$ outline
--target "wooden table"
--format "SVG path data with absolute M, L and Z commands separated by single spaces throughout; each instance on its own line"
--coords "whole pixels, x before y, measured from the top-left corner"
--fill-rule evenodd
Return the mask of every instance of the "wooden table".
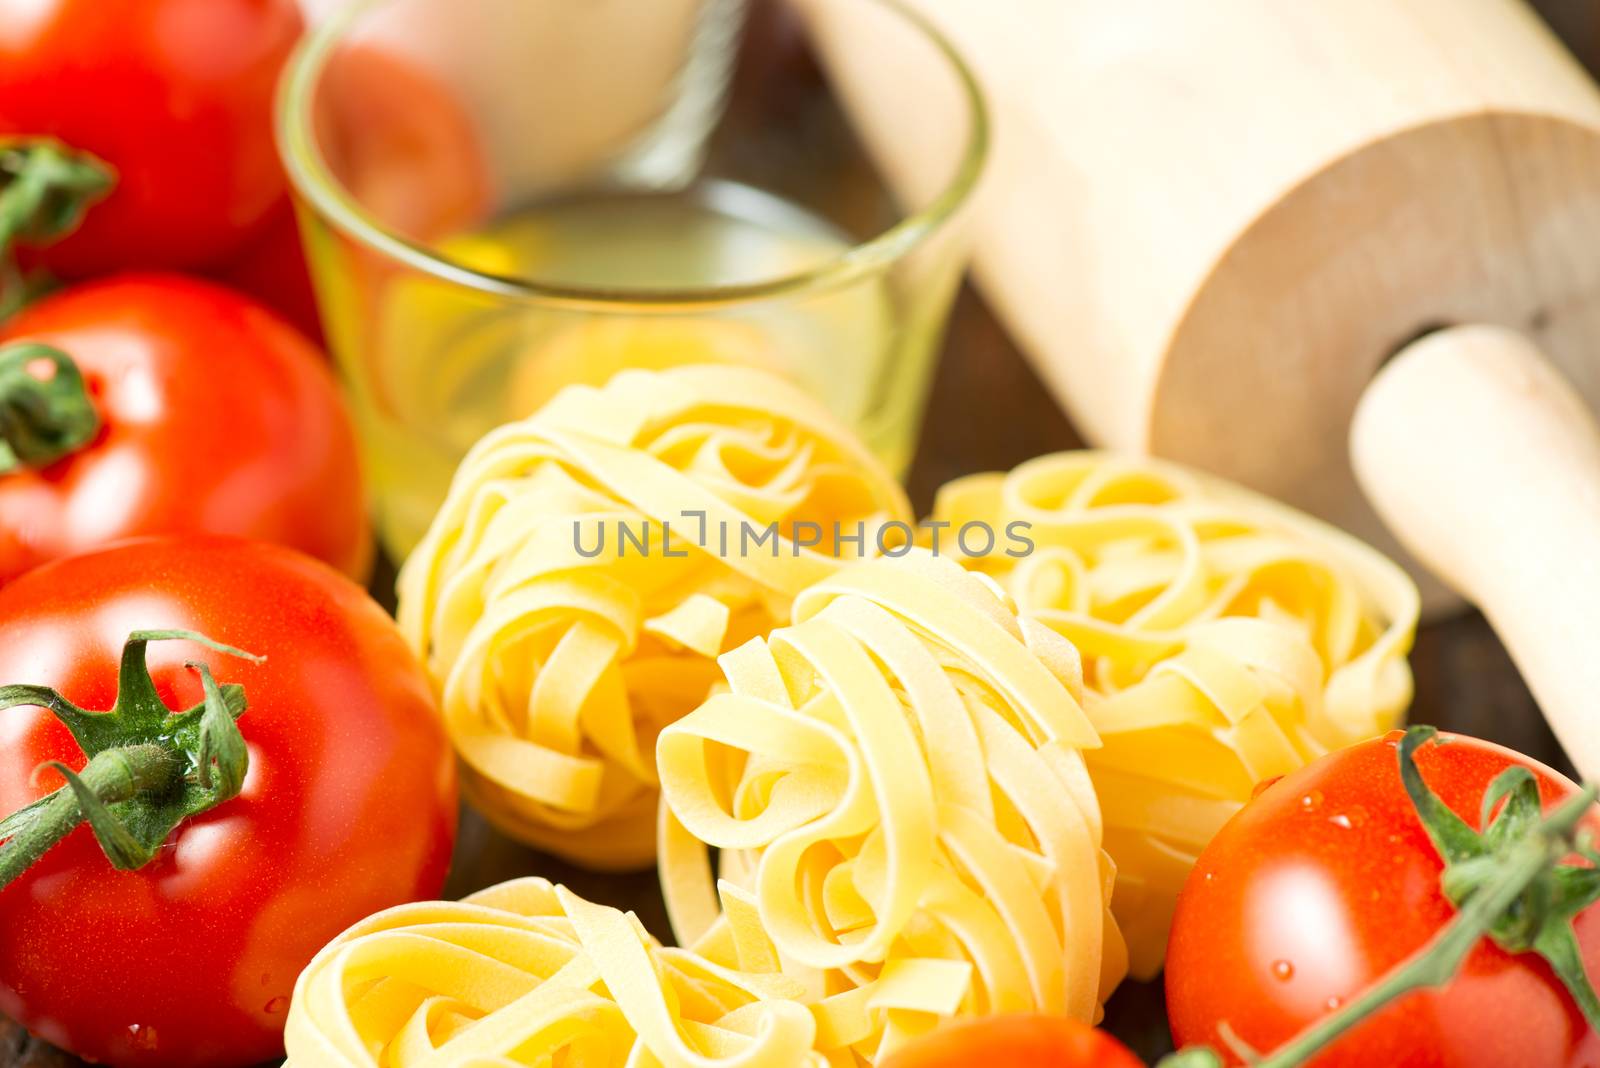
M 909 482 L 914 504 L 924 514 L 938 485 L 961 474 L 1006 468 L 1043 453 L 1082 446 L 1080 439 L 981 300 L 970 290 L 961 294 L 932 393 L 928 426 L 938 431 L 924 436 Z M 1481 617 L 1473 614 L 1422 630 L 1412 658 L 1417 690 L 1411 720 L 1495 740 L 1572 773 L 1500 642 Z M 537 874 L 565 883 L 582 896 L 636 910 L 649 929 L 663 934 L 669 930 L 653 874 L 625 877 L 593 875 L 529 850 L 499 835 L 469 811 L 464 816 L 456 864 L 446 891 L 452 898 L 516 876 Z M 1171 1049 L 1159 982 L 1124 984 L 1107 1005 L 1106 1025 L 1148 1060 Z M 1543 0 L 1540 6 L 1593 69 L 1600 58 L 1600 11 L 1592 0 Z M 32 1039 L 13 1024 L 0 1017 L 0 1068 L 62 1068 L 82 1063 Z M 374 586 L 382 592 L 385 575 Z

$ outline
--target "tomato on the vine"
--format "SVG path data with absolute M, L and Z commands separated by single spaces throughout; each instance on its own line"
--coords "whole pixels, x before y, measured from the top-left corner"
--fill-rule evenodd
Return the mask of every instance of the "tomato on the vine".
M 940 1026 L 934 1031 L 900 1048 L 884 1059 L 880 1068 L 1078 1068 L 1144 1068 L 1135 1055 L 1109 1034 L 1067 1017 L 1041 1014 L 1013 1014 L 960 1020 Z
M 0 683 L 49 686 L 85 710 L 108 710 L 119 697 L 119 660 L 130 633 L 154 627 L 193 631 L 266 659 L 256 663 L 183 639 L 155 641 L 144 650 L 151 679 L 164 710 L 186 709 L 206 696 L 190 661 L 204 663 L 219 683 L 241 685 L 247 706 L 236 724 L 249 760 L 237 795 L 159 835 L 152 860 L 135 870 L 116 870 L 89 827 L 79 826 L 0 892 L 0 1009 L 39 1036 L 89 1059 L 123 1065 L 175 1068 L 256 1064 L 277 1054 L 295 977 L 319 948 L 351 923 L 390 905 L 438 896 L 448 864 L 456 819 L 454 762 L 424 675 L 392 621 L 364 591 L 325 565 L 281 547 L 233 538 L 146 538 L 45 566 L 0 590 Z M 55 760 L 86 775 L 84 749 L 58 717 L 8 692 L 0 715 L 0 814 L 13 812 L 63 783 L 60 774 L 40 766 Z
M 77 277 L 136 267 L 194 268 L 222 263 L 249 242 L 286 196 L 286 183 L 271 134 L 277 77 L 304 26 L 297 0 L 0 0 L 0 138 L 48 136 L 101 158 L 115 171 L 116 186 L 72 234 L 47 248 L 29 251 L 28 259 L 62 276 Z
M 1203 852 L 1180 897 L 1165 965 L 1168 1008 L 1175 1038 L 1183 1045 L 1206 1045 L 1240 1064 L 1243 1050 L 1270 1051 L 1348 1003 L 1430 942 L 1459 913 L 1440 881 L 1446 865 L 1403 785 L 1395 734 L 1328 755 L 1267 787 L 1230 821 Z M 1484 938 L 1445 985 L 1407 994 L 1349 1030 L 1310 1062 L 1318 1068 L 1388 1066 L 1400 1068 L 1593 1068 L 1600 1065 L 1600 1039 L 1551 965 L 1533 952 L 1512 953 Z M 1482 829 L 1481 807 L 1489 784 L 1510 767 L 1529 769 L 1545 812 L 1579 794 L 1576 786 L 1557 772 L 1510 750 L 1477 739 L 1445 735 L 1416 751 L 1416 763 L 1428 787 L 1471 828 Z M 1570 921 L 1578 955 L 1591 978 L 1600 974 L 1600 909 L 1590 905 Z M 1592 812 L 1584 826 L 1600 829 Z
M 31 394 L 70 385 L 61 368 L 38 358 L 38 343 L 63 353 L 81 374 L 99 427 L 86 430 L 87 440 L 46 451 L 39 464 L 15 463 L 0 478 L 0 583 L 42 562 L 136 535 L 191 532 L 234 534 L 290 545 L 362 578 L 370 563 L 371 546 L 352 428 L 325 358 L 302 336 L 261 305 L 221 287 L 179 275 L 124 275 L 67 288 L 28 307 L 0 331 L 0 361 L 1 444 L 26 457 L 28 437 L 48 436 L 50 417 Z

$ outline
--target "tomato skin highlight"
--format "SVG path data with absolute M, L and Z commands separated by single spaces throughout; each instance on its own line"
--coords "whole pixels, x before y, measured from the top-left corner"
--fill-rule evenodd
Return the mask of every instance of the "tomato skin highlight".
M 31 305 L 0 330 L 0 341 L 38 340 L 62 349 L 78 364 L 103 419 L 100 434 L 90 445 L 39 471 L 18 471 L 0 478 L 0 583 L 41 563 L 135 535 L 191 532 L 233 534 L 290 545 L 361 579 L 371 565 L 372 544 L 361 485 L 354 432 L 325 359 L 307 340 L 263 306 L 214 284 L 175 275 L 126 275 L 71 287 Z
M 1019 1014 L 963 1019 L 943 1024 L 931 1033 L 900 1048 L 884 1060 L 880 1068 L 1098 1068 L 1143 1068 L 1141 1061 L 1109 1034 L 1067 1017 L 1039 1014 Z
M 196 268 L 221 262 L 238 251 L 286 195 L 286 181 L 272 139 L 273 101 L 279 72 L 304 26 L 296 0 L 0 0 L 0 135 L 48 135 L 100 157 L 117 171 L 118 185 L 106 199 L 92 208 L 79 230 L 48 248 L 30 251 L 27 261 L 72 278 L 136 267 Z
M 1166 964 L 1167 1004 L 1175 1040 L 1181 1045 L 1206 1044 L 1238 1064 L 1230 1037 L 1267 1052 L 1350 1000 L 1424 945 L 1456 914 L 1438 886 L 1443 865 L 1400 782 L 1396 733 L 1324 757 L 1264 790 L 1229 822 L 1202 854 L 1180 897 Z M 1476 948 L 1450 984 L 1404 997 L 1353 1030 L 1311 1062 L 1319 1068 L 1384 1065 L 1396 1068 L 1593 1068 L 1600 1065 L 1600 1041 L 1545 961 L 1531 954 L 1512 955 L 1487 942 Z M 1449 807 L 1476 829 L 1486 786 L 1506 767 L 1519 763 L 1534 770 L 1545 810 L 1578 792 L 1571 780 L 1504 747 L 1461 736 L 1441 735 L 1446 744 L 1425 746 L 1416 754 L 1423 776 Z M 1582 955 L 1590 976 L 1600 975 L 1600 909 L 1591 907 L 1574 921 Z
M 115 872 L 86 827 L 79 827 L 14 884 L 0 891 L 0 1010 L 43 1038 L 88 1058 L 119 1065 L 191 1068 L 257 1064 L 279 1054 L 289 996 L 298 973 L 320 947 L 351 923 L 383 907 L 439 896 L 449 860 L 456 820 L 454 758 L 438 720 L 427 681 L 391 620 L 359 587 L 317 561 L 280 547 L 233 538 L 148 538 L 42 567 L 0 591 L 0 680 L 45 683 L 90 710 L 108 708 L 115 692 L 118 654 L 129 629 L 190 628 L 268 658 L 256 665 L 181 641 L 153 642 L 148 651 L 152 676 L 169 708 L 182 708 L 201 700 L 200 683 L 184 661 L 204 660 L 220 680 L 243 684 L 250 705 L 239 722 L 252 760 L 241 795 L 178 827 L 154 862 L 134 872 Z M 10 812 L 61 784 L 58 775 L 33 776 L 43 760 L 80 768 L 84 757 L 64 727 L 44 710 L 19 706 L 0 715 L 0 810 Z

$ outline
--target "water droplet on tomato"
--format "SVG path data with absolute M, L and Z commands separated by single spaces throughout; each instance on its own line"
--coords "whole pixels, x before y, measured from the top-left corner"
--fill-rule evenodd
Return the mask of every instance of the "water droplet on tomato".
M 1303 811 L 1308 812 L 1314 811 L 1319 807 L 1323 800 L 1323 794 L 1318 790 L 1313 789 L 1301 797 L 1300 801 L 1300 805 Z
M 1332 1012 L 1336 1011 L 1341 1008 L 1344 1002 L 1342 998 L 1338 996 L 1330 996 L 1325 1003 L 1325 1007 L 1327 1011 Z
M 1294 967 L 1292 963 L 1286 960 L 1278 960 L 1273 962 L 1271 968 L 1273 976 L 1281 981 L 1287 981 L 1293 978 L 1294 972 Z
M 279 995 L 274 997 L 266 1003 L 263 1011 L 269 1015 L 275 1015 L 283 1013 L 288 1007 L 290 1003 L 289 997 Z
M 1350 830 L 1353 825 L 1351 818 L 1346 814 L 1340 814 L 1330 817 L 1329 822 L 1343 829 Z
M 158 1036 L 156 1028 L 151 1025 L 131 1024 L 128 1028 L 134 1047 L 139 1050 L 147 1052 L 156 1050 L 158 1045 Z

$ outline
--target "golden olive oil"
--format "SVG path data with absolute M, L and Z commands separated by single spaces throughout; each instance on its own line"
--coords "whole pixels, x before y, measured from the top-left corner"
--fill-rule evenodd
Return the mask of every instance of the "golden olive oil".
M 686 299 L 721 287 L 771 284 L 837 263 L 855 242 L 829 222 L 787 201 L 747 186 L 711 181 L 682 194 L 598 193 L 549 201 L 501 217 L 481 230 L 438 242 L 436 253 L 470 271 L 505 281 L 500 292 L 415 273 L 384 285 L 377 309 L 342 308 L 338 294 L 326 299 L 336 348 L 367 366 L 345 367 L 367 447 L 368 477 L 379 505 L 380 530 L 391 553 L 401 556 L 419 539 L 444 495 L 457 461 L 476 440 L 495 426 L 526 416 L 562 387 L 574 382 L 601 383 L 622 368 L 710 362 L 745 363 L 774 369 L 809 389 L 899 472 L 909 463 L 927 368 L 898 368 L 897 351 L 926 352 L 930 340 L 897 320 L 893 293 L 881 272 L 857 271 L 830 285 L 780 285 L 751 299 Z M 338 345 L 339 316 L 369 315 L 366 352 Z M 604 295 L 604 300 L 526 295 L 517 282 Z

